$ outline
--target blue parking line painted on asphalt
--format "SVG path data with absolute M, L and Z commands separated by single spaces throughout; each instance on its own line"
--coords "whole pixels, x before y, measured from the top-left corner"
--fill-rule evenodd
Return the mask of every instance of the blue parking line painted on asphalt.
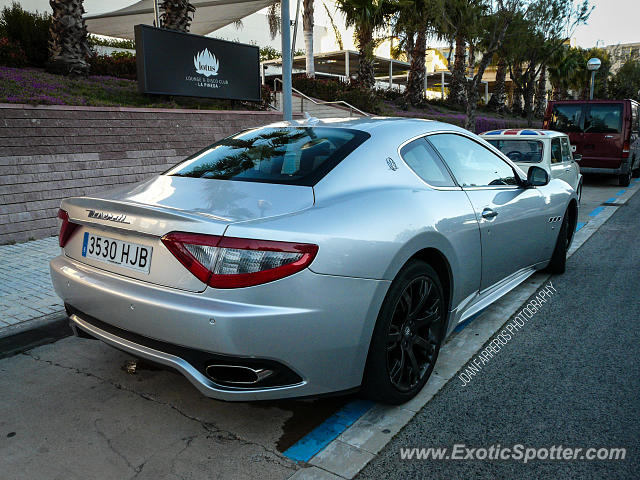
M 607 203 L 611 203 L 616 201 L 616 198 L 614 197 L 612 197 L 608 199 L 604 202 Z
M 616 194 L 616 196 L 620 196 L 621 195 L 625 192 L 626 192 L 626 189 L 623 189 L 619 191 Z
M 576 226 L 575 232 L 576 231 L 577 232 L 578 231 L 587 224 L 585 223 L 587 222 L 578 222 Z
M 604 210 L 604 207 L 601 206 L 596 208 L 593 211 L 588 214 L 590 217 L 594 217 L 596 216 Z
M 374 402 L 366 400 L 353 400 L 293 445 L 286 450 L 283 454 L 287 457 L 295 461 L 308 461 L 315 455 L 323 449 L 363 415 L 372 408 Z

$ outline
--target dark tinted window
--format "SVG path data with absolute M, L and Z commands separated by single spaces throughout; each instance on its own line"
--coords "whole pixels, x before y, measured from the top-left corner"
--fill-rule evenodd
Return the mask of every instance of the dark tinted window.
M 585 133 L 620 133 L 622 130 L 622 104 L 594 104 L 588 106 L 585 121 L 584 129 Z
M 636 104 L 632 104 L 632 130 L 636 132 L 640 129 L 639 117 L 640 113 L 640 106 Z
M 581 124 L 580 124 L 583 106 L 579 104 L 554 104 L 552 110 L 549 129 L 564 132 L 581 132 Z
M 366 132 L 337 128 L 315 127 L 284 128 L 262 128 L 245 131 L 224 139 L 191 157 L 167 172 L 167 175 L 188 177 L 303 185 L 312 186 L 360 144 L 370 136 Z
M 560 140 L 559 138 L 553 138 L 551 144 L 551 163 L 561 163 L 562 161 L 562 152 Z
M 564 137 L 561 138 L 562 154 L 562 161 L 565 162 L 571 162 L 572 160 L 572 155 L 570 146 L 568 138 Z
M 543 150 L 543 144 L 540 140 L 508 139 L 489 139 L 488 142 L 502 152 L 514 162 L 538 163 L 542 160 Z
M 401 156 L 411 169 L 427 183 L 433 186 L 455 186 L 455 183 L 437 155 L 431 146 L 423 139 L 418 139 L 404 146 L 401 150 Z
M 453 134 L 438 134 L 429 136 L 429 140 L 444 159 L 459 184 L 464 187 L 510 185 L 517 185 L 515 174 L 511 166 L 495 154 L 483 146 L 464 136 Z

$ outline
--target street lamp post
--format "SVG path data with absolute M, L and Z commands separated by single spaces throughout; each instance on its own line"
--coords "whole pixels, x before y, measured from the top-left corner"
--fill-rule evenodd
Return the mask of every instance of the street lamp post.
M 597 58 L 590 58 L 587 63 L 587 69 L 591 72 L 590 89 L 590 95 L 589 100 L 593 100 L 594 85 L 595 79 L 595 72 L 599 69 L 601 65 L 601 61 Z

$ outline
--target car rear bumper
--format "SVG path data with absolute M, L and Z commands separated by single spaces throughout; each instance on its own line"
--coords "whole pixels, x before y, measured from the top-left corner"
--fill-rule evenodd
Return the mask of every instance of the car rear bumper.
M 208 289 L 199 294 L 150 284 L 117 275 L 88 266 L 64 256 L 60 256 L 51 261 L 51 274 L 55 290 L 69 308 L 72 325 L 113 346 L 137 356 L 173 367 L 185 375 L 204 395 L 214 398 L 240 401 L 316 395 L 355 388 L 360 385 L 371 335 L 380 306 L 389 285 L 387 281 L 321 275 L 305 270 L 287 278 L 255 287 L 225 290 Z M 232 387 L 214 382 L 206 373 L 206 364 L 263 363 L 293 374 L 286 376 L 286 384 L 252 387 Z

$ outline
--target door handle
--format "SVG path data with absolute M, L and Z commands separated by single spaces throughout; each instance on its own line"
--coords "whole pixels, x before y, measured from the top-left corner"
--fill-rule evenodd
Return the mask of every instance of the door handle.
M 485 208 L 482 212 L 482 217 L 486 219 L 491 219 L 497 216 L 498 214 L 498 212 L 494 210 L 489 208 Z

